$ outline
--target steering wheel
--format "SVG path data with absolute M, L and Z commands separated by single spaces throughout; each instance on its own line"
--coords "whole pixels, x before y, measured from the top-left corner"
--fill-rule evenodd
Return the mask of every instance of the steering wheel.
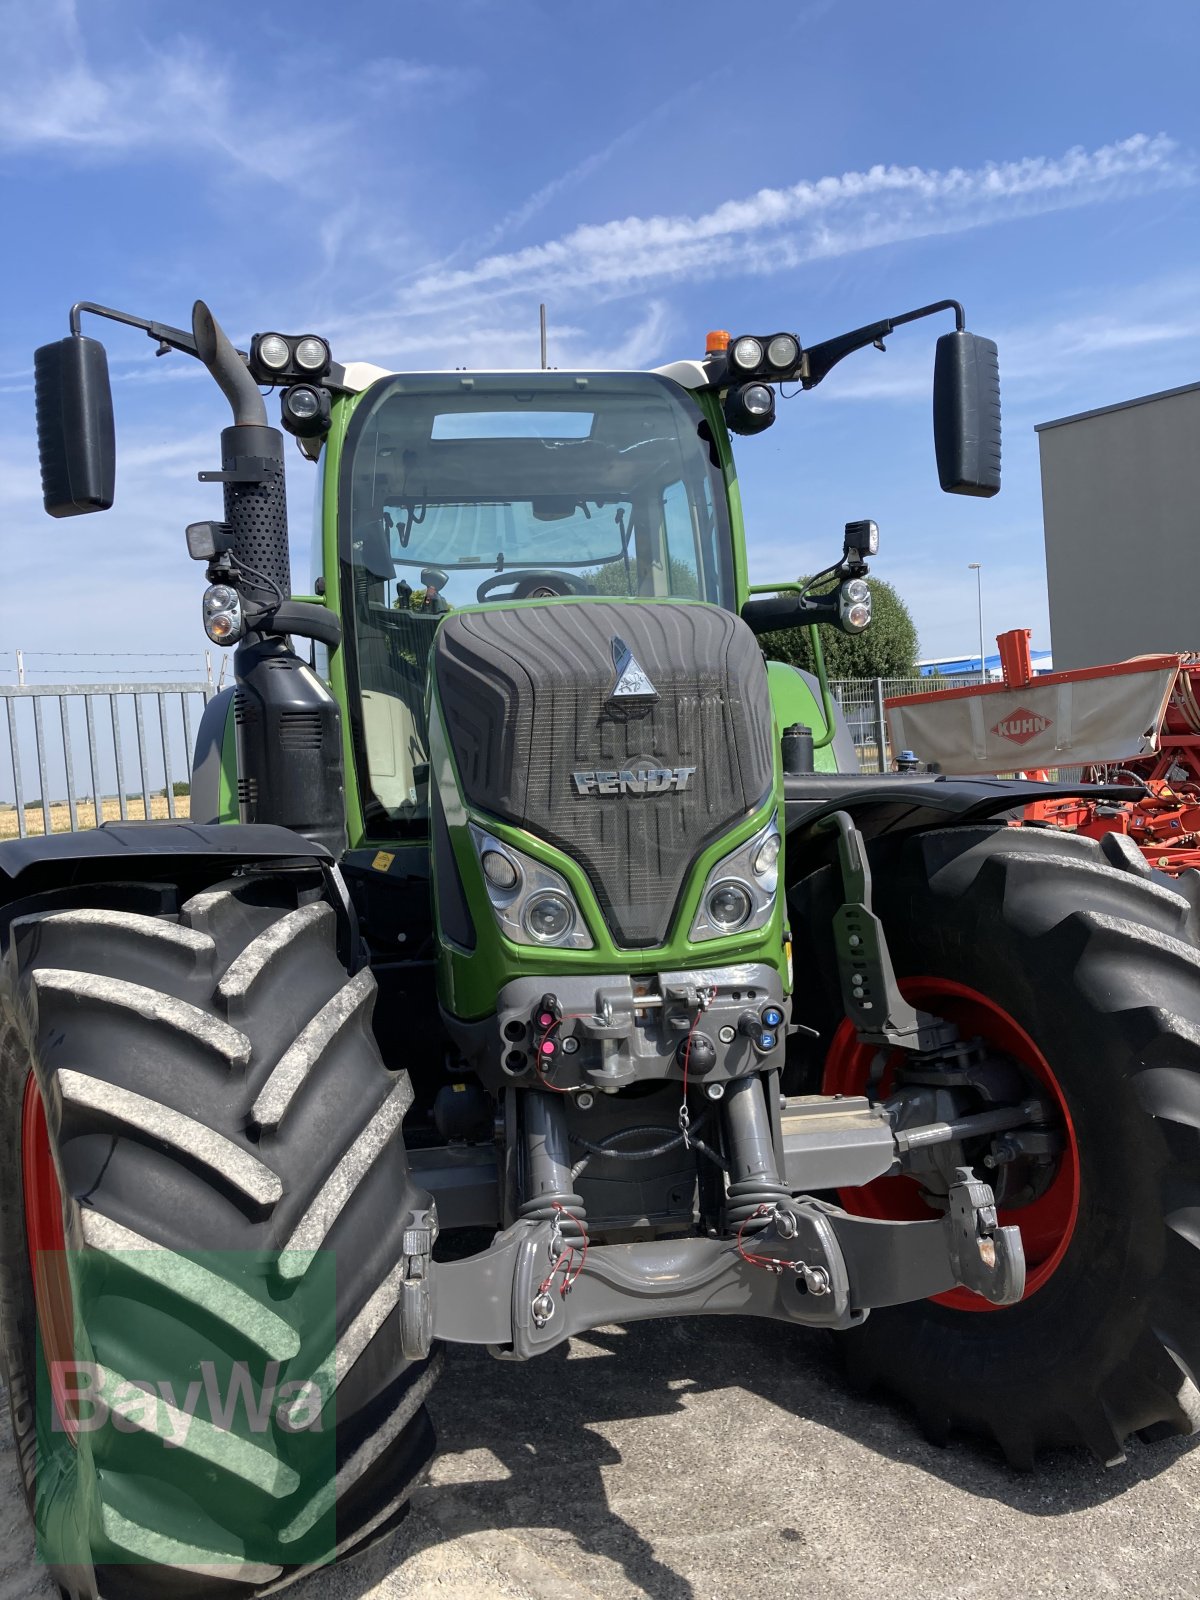
M 545 569 L 497 573 L 484 580 L 477 589 L 477 601 L 482 602 L 490 598 L 499 598 L 504 600 L 539 598 L 594 593 L 594 587 L 587 580 L 562 571 Z M 511 592 L 498 596 L 492 592 L 504 585 L 511 585 Z

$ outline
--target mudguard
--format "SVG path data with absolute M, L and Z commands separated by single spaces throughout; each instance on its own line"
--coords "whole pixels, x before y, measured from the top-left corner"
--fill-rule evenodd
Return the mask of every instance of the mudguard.
M 230 872 L 240 863 L 268 860 L 303 859 L 331 862 L 327 851 L 287 829 L 265 824 L 206 825 L 182 821 L 111 823 L 94 830 L 12 840 L 0 843 L 0 905 L 34 893 L 81 883 L 145 876 L 156 879 L 170 874 L 172 862 L 184 858 L 198 869 L 212 867 L 217 874 Z
M 1138 799 L 1145 792 L 1140 785 L 1072 785 L 984 777 L 970 778 L 915 774 L 809 774 L 784 776 L 788 881 L 793 881 L 829 855 L 829 837 L 817 827 L 822 819 L 839 810 L 849 813 L 864 839 L 909 833 L 949 824 L 965 824 L 1001 818 L 1005 812 L 1017 815 L 1028 802 L 1081 796 L 1118 800 Z

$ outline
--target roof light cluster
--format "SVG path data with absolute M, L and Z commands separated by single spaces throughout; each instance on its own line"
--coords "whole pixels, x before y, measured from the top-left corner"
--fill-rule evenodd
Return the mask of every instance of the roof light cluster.
M 730 375 L 742 378 L 759 377 L 780 382 L 793 376 L 800 361 L 801 349 L 799 341 L 795 335 L 785 332 L 772 335 L 744 335 L 731 341 L 728 350 Z
M 331 364 L 330 347 L 324 339 L 315 335 L 288 336 L 272 332 L 252 336 L 248 366 L 256 381 L 262 384 L 288 383 L 304 379 L 318 379 L 327 373 Z

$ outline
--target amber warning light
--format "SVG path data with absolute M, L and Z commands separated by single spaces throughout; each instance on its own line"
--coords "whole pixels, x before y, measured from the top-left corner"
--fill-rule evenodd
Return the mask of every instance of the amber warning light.
M 708 332 L 706 339 L 706 354 L 726 353 L 730 343 L 730 334 L 723 330 L 713 330 Z

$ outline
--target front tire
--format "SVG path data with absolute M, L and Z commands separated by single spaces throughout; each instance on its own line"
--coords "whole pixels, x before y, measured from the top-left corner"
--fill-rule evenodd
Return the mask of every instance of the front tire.
M 399 1326 L 404 1231 L 430 1202 L 410 1176 L 399 1127 L 412 1097 L 406 1074 L 386 1071 L 370 1029 L 375 984 L 368 970 L 350 975 L 336 952 L 336 915 L 313 872 L 236 878 L 186 900 L 161 887 L 96 891 L 93 904 L 35 906 L 12 924 L 0 992 L 0 1342 L 25 1491 L 38 1531 L 39 1551 L 66 1594 L 80 1600 L 251 1595 L 284 1586 L 318 1561 L 362 1549 L 397 1525 L 433 1450 L 424 1402 L 437 1362 L 403 1359 Z M 89 1431 L 52 1383 L 63 1362 L 83 1360 L 114 1406 L 108 1425 Z M 147 1384 L 164 1401 L 137 1399 Z
M 1042 1061 L 1065 1110 L 1070 1138 L 1062 1161 L 1077 1161 L 1072 1202 L 1059 1171 L 1057 1213 L 1031 1201 L 1025 1220 L 1038 1243 L 1025 1299 L 1004 1310 L 965 1309 L 962 1293 L 879 1311 L 841 1339 L 850 1374 L 861 1386 L 882 1388 L 913 1407 L 929 1436 L 941 1439 L 954 1429 L 992 1436 L 1015 1466 L 1030 1466 L 1038 1449 L 1083 1444 L 1108 1464 L 1121 1460 L 1127 1436 L 1193 1433 L 1200 1423 L 1200 955 L 1189 933 L 1190 901 L 1136 869 L 1119 866 L 1092 841 L 1043 830 L 963 827 L 872 847 L 875 907 L 884 924 L 897 974 L 915 1003 L 929 1005 L 931 994 L 976 997 L 969 1030 L 989 1035 L 988 1010 L 1005 1020 L 1004 1038 L 989 1041 L 1020 1059 L 1022 1034 L 1034 1053 L 1021 1064 L 1035 1076 Z M 792 919 L 818 938 L 839 890 L 827 870 L 797 886 Z M 863 1090 L 847 1081 L 845 1052 L 832 1017 L 824 1017 L 825 1092 Z M 848 1209 L 879 1215 L 877 1196 L 850 1189 L 839 1197 Z M 1047 1216 L 1057 1216 L 1058 1237 L 1045 1237 Z M 1023 1223 L 1018 1204 L 1000 1220 Z

